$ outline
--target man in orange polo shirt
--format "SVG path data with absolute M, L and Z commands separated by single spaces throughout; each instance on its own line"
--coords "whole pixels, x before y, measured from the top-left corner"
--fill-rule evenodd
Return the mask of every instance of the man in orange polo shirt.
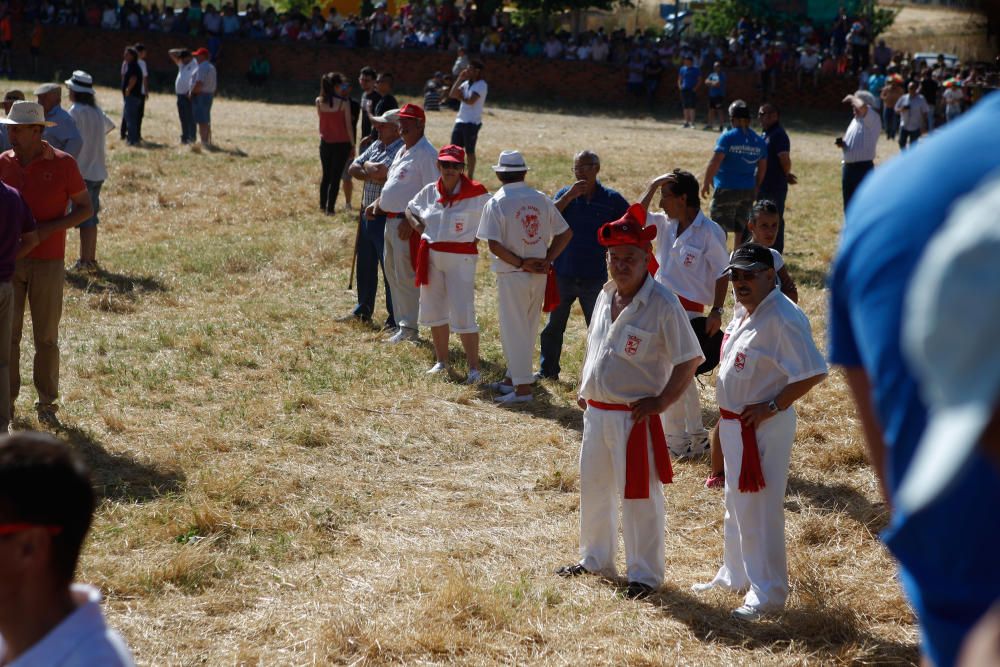
M 27 257 L 17 260 L 13 278 L 14 304 L 11 338 L 10 373 L 11 405 L 15 402 L 20 389 L 19 348 L 22 333 L 24 308 L 26 300 L 31 310 L 35 351 L 33 377 L 38 396 L 36 408 L 40 422 L 56 423 L 59 371 L 58 329 L 62 311 L 66 230 L 83 222 L 93 215 L 91 200 L 75 160 L 68 154 L 49 146 L 41 137 L 43 129 L 53 124 L 46 121 L 41 105 L 33 102 L 16 102 L 7 117 L 0 120 L 8 128 L 12 149 L 0 155 L 0 180 L 21 192 L 37 222 L 37 231 L 40 243 Z M 66 214 L 70 202 L 73 208 Z

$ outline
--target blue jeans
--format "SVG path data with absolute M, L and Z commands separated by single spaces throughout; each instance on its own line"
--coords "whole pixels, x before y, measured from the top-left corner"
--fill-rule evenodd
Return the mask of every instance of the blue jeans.
M 196 131 L 191 100 L 186 94 L 177 94 L 177 107 L 181 128 L 181 143 L 194 143 L 196 138 Z
M 385 279 L 384 256 L 384 232 L 386 221 L 386 216 L 377 216 L 369 221 L 362 213 L 361 222 L 361 231 L 358 244 L 357 261 L 357 280 L 358 302 L 353 312 L 355 316 L 369 320 L 373 315 L 378 286 L 378 273 L 381 266 L 386 298 L 386 309 L 388 313 L 386 324 L 395 327 L 391 297 L 387 280 Z
M 141 98 L 129 95 L 124 97 L 124 113 L 127 135 L 127 141 L 129 145 L 134 145 L 139 143 L 139 109 Z
M 587 325 L 589 325 L 596 301 L 606 280 L 602 279 L 580 279 L 557 275 L 557 281 L 560 298 L 560 305 L 549 314 L 549 319 L 540 336 L 540 367 L 542 376 L 557 377 L 560 371 L 560 360 L 565 330 L 574 301 L 579 300 Z

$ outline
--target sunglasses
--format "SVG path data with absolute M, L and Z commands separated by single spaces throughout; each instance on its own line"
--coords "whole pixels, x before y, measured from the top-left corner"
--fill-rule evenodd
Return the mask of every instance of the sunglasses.
M 464 169 L 465 165 L 460 163 L 439 161 L 439 166 L 441 169 L 460 170 Z

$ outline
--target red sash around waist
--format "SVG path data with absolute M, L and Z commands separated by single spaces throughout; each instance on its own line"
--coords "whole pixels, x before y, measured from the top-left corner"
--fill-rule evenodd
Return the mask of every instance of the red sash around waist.
M 705 305 L 687 299 L 679 294 L 676 294 L 682 306 L 686 312 L 691 312 L 704 313 Z
M 739 414 L 720 408 L 720 415 L 722 419 L 739 421 L 741 426 L 741 435 L 743 446 L 743 452 L 739 477 L 739 492 L 757 492 L 766 487 L 760 464 L 760 455 L 756 435 L 754 428 L 742 421 Z
M 419 243 L 416 255 L 415 278 L 416 287 L 429 284 L 429 266 L 430 250 L 449 253 L 474 255 L 478 254 L 477 242 L 431 242 L 419 236 Z
M 542 312 L 549 313 L 553 311 L 559 306 L 561 299 L 558 288 L 557 278 L 553 267 L 550 265 L 547 273 L 545 290 L 543 303 Z
M 658 414 L 653 414 L 633 424 L 627 441 L 626 462 L 625 499 L 649 499 L 649 465 L 647 451 L 647 426 L 652 438 L 652 447 L 659 480 L 665 484 L 672 483 L 672 468 L 661 421 Z M 588 400 L 588 405 L 598 409 L 614 411 L 632 411 L 629 406 L 622 404 L 614 404 Z

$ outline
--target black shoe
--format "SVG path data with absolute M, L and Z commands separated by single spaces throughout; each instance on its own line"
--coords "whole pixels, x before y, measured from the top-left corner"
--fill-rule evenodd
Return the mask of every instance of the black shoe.
M 556 575 L 563 577 L 574 577 L 590 573 L 582 564 L 578 563 L 561 567 L 556 570 Z
M 40 424 L 46 425 L 52 427 L 58 427 L 61 425 L 54 409 L 41 409 L 37 411 L 37 417 Z
M 629 582 L 627 587 L 623 593 L 624 597 L 629 599 L 638 600 L 649 597 L 653 593 L 655 589 L 648 585 L 638 582 Z

